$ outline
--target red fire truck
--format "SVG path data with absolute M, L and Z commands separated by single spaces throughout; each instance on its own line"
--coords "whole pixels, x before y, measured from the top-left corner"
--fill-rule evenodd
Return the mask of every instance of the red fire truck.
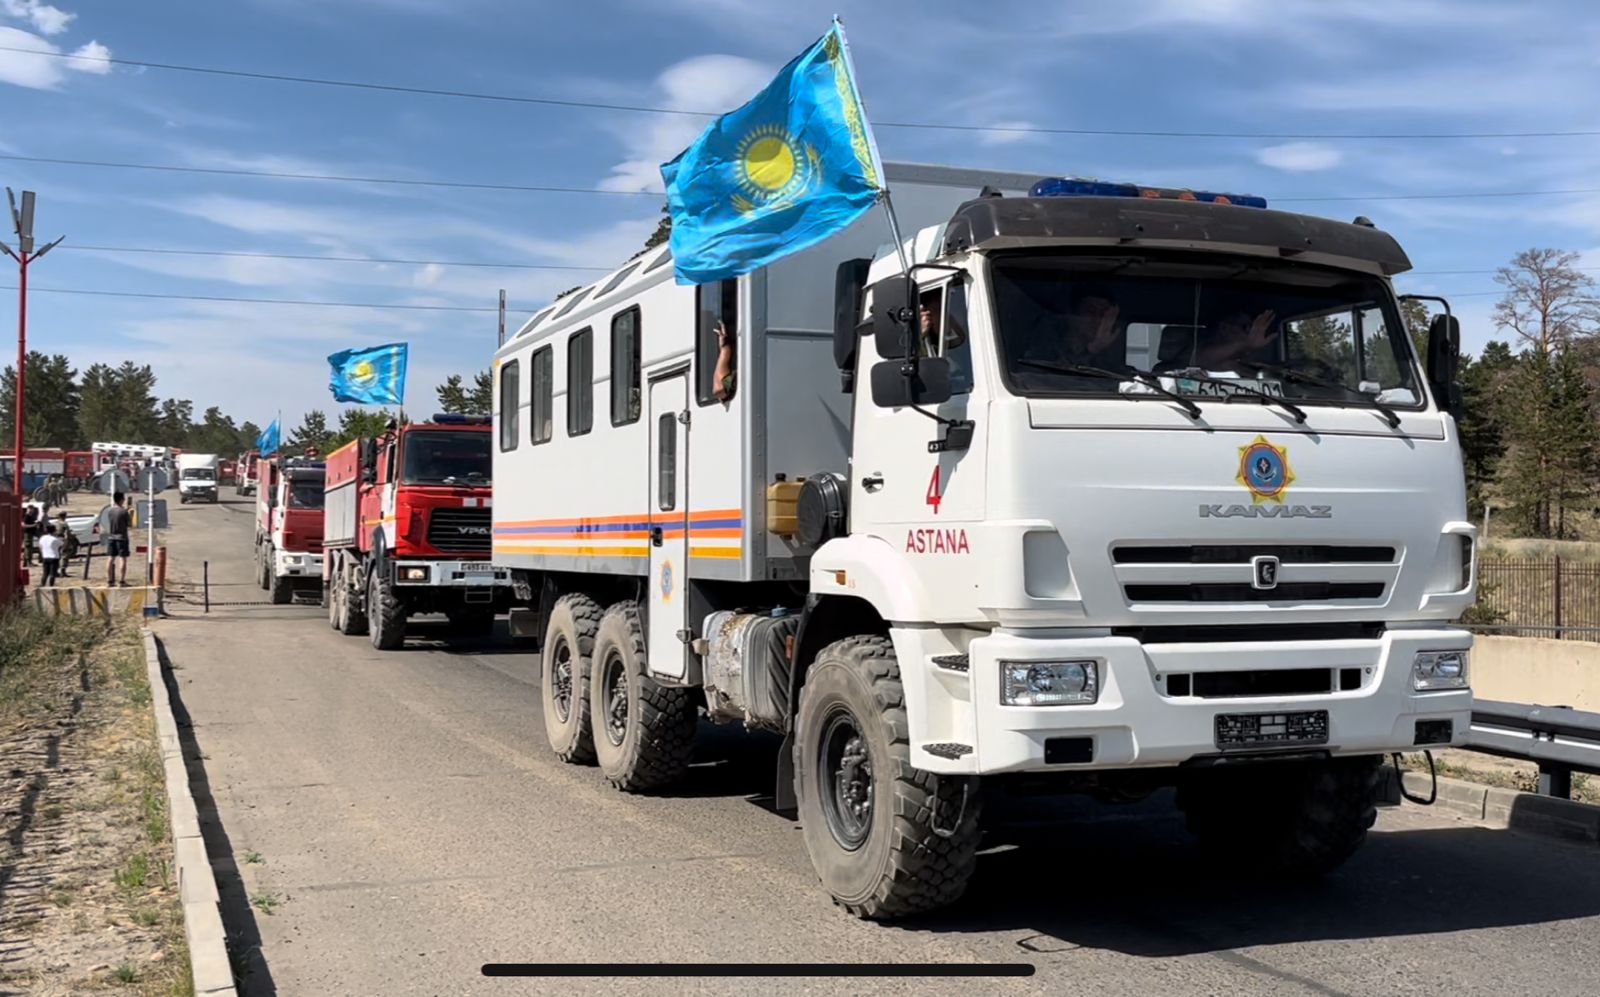
M 237 464 L 236 473 L 236 494 L 243 496 L 255 495 L 260 457 L 257 450 L 251 450 L 239 456 Z
M 68 451 L 65 456 L 64 469 L 66 479 L 69 488 L 76 489 L 82 488 L 96 472 L 93 453 L 86 451 Z
M 408 616 L 444 612 L 459 632 L 488 633 L 497 611 L 510 604 L 510 573 L 491 564 L 491 429 L 487 417 L 435 415 L 430 422 L 390 426 L 379 438 L 355 440 L 328 455 L 324 527 L 326 603 L 331 626 L 345 634 L 367 633 L 377 649 L 395 649 L 403 643 Z
M 217 474 L 217 484 L 220 486 L 224 484 L 237 484 L 238 478 L 238 461 L 230 458 L 221 458 L 218 463 Z
M 325 465 L 315 457 L 275 457 L 256 463 L 259 474 L 256 531 L 256 562 L 258 583 L 270 593 L 274 604 L 290 604 L 296 591 L 317 591 L 320 586 L 323 556 L 323 509 Z

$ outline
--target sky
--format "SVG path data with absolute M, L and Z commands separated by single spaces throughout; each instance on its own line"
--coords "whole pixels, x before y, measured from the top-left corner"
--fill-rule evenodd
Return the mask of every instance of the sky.
M 587 282 L 632 255 L 655 226 L 662 201 L 658 166 L 691 142 L 707 118 L 234 78 L 112 62 L 118 60 L 567 101 L 718 113 L 744 102 L 840 15 L 849 37 L 867 110 L 884 158 L 1263 194 L 1274 206 L 1344 219 L 1363 214 L 1401 240 L 1417 271 L 1397 281 L 1403 291 L 1449 296 L 1473 352 L 1493 337 L 1494 269 L 1531 246 L 1573 250 L 1600 274 L 1600 18 L 1584 0 L 1540 3 L 1537 17 L 1504 0 L 1061 0 L 1055 3 L 752 3 L 747 0 L 598 0 L 580 5 L 479 0 L 55 0 L 0 0 L 0 184 L 38 192 L 36 237 L 67 240 L 30 270 L 29 347 L 87 364 L 129 359 L 155 367 L 159 393 L 263 424 L 281 409 L 289 426 L 309 407 L 333 412 L 325 355 L 344 348 L 410 342 L 409 410 L 430 412 L 437 382 L 487 367 L 495 345 L 497 292 L 507 291 L 509 330 L 566 287 Z M 17 157 L 427 181 L 580 188 L 580 193 L 465 189 L 171 172 L 32 162 Z M 1298 135 L 1580 132 L 1595 134 L 1513 138 L 1225 138 L 1044 134 L 1002 127 Z M 359 262 L 112 251 L 88 247 L 359 258 Z M 0 316 L 15 305 L 14 277 L 0 267 Z M 256 298 L 408 308 L 249 303 L 215 298 Z M 904 123 L 974 126 L 979 130 L 892 127 Z M 1541 196 L 1414 197 L 1534 191 Z M 182 297 L 117 297 L 83 291 Z

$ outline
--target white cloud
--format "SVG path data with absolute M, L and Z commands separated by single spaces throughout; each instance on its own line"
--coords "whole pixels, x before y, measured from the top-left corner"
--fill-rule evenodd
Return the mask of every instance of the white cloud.
M 993 129 L 980 132 L 980 143 L 986 146 L 994 146 L 1009 145 L 1037 138 L 1036 134 L 1020 130 L 1035 127 L 1033 122 L 1022 120 L 995 121 Z
M 1260 149 L 1256 157 L 1259 162 L 1269 167 L 1289 172 L 1310 172 L 1331 169 L 1342 161 L 1342 152 L 1326 144 L 1311 142 L 1291 142 Z
M 11 17 L 28 22 L 43 35 L 55 35 L 65 31 L 76 15 L 36 0 L 0 0 L 0 11 Z
M 444 268 L 437 263 L 430 263 L 425 265 L 412 276 L 413 284 L 418 287 L 431 287 L 437 284 L 444 273 Z
M 61 61 L 49 56 L 59 51 L 54 45 L 36 35 L 14 28 L 0 26 L 0 48 L 8 51 L 0 51 L 0 81 L 35 89 L 52 89 L 59 85 L 63 77 Z
M 770 66 L 737 56 L 711 55 L 689 58 L 668 68 L 657 79 L 662 105 L 676 110 L 720 113 L 738 106 L 757 94 L 771 80 L 774 71 Z M 682 151 L 705 128 L 708 118 L 686 115 L 660 115 L 641 127 L 633 118 L 623 136 L 628 158 L 612 168 L 612 175 L 601 181 L 601 188 L 618 191 L 662 191 L 659 166 Z
M 110 60 L 111 52 L 109 48 L 100 42 L 92 40 L 76 49 L 72 55 L 77 57 L 66 61 L 68 68 L 76 71 L 99 75 L 110 74 L 112 67 Z
M 40 36 L 15 28 L 0 26 L 0 81 L 34 89 L 56 89 L 63 83 L 67 70 L 102 75 L 111 72 L 110 49 L 98 41 L 90 41 L 71 53 L 81 58 L 62 59 L 60 48 Z

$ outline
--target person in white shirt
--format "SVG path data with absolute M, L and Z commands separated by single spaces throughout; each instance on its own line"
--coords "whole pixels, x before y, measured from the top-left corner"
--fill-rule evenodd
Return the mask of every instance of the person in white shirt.
M 51 523 L 44 523 L 43 532 L 39 540 L 39 549 L 43 570 L 40 587 L 54 587 L 59 573 L 62 551 L 66 541 L 57 532 L 55 525 Z

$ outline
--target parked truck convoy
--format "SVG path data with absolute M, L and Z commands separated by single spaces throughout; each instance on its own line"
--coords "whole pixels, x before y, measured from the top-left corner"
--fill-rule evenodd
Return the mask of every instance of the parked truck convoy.
M 391 424 L 383 436 L 356 439 L 328 455 L 324 509 L 322 574 L 330 625 L 343 634 L 368 634 L 374 647 L 387 650 L 402 646 L 409 616 L 443 612 L 458 632 L 484 635 L 491 630 L 496 612 L 510 604 L 509 571 L 491 565 L 491 430 L 488 418 L 437 414 L 429 423 Z
M 1348 223 L 1272 210 L 1253 198 L 890 163 L 886 172 L 910 240 L 884 245 L 876 218 L 733 282 L 677 286 L 667 246 L 645 254 L 534 316 L 495 353 L 494 562 L 513 571 L 512 632 L 541 637 L 544 724 L 551 747 L 566 762 L 593 762 L 623 792 L 654 791 L 685 773 L 698 715 L 782 733 L 777 801 L 796 806 L 814 869 L 837 902 L 861 917 L 889 919 L 955 900 L 973 872 L 986 796 L 1026 784 L 1125 802 L 1171 786 L 1192 830 L 1220 861 L 1273 874 L 1323 873 L 1356 851 L 1373 822 L 1380 760 L 1388 752 L 1461 744 L 1469 726 L 1468 633 L 1450 625 L 1475 598 L 1474 548 L 1456 429 L 1458 329 L 1446 306 L 1415 353 L 1390 279 L 1411 267 L 1398 243 L 1362 217 Z M 719 355 L 732 360 L 732 380 L 714 377 Z
M 270 592 L 273 604 L 289 604 L 297 591 L 312 592 L 320 590 L 323 554 L 322 549 L 325 464 L 310 457 L 274 456 L 256 463 L 259 472 L 255 540 L 256 575 L 261 588 Z
M 214 504 L 219 501 L 218 458 L 216 454 L 199 454 L 183 453 L 176 458 L 180 504 L 186 504 L 192 501 L 208 501 Z

